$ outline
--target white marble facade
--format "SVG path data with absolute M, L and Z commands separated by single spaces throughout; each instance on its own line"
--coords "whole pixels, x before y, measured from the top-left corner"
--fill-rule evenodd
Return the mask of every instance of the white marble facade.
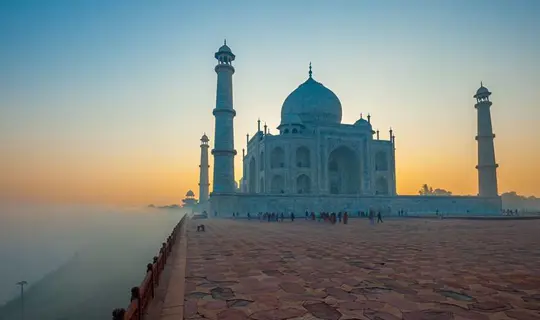
M 243 193 L 260 194 L 319 194 L 342 195 L 396 195 L 394 149 L 392 131 L 388 133 L 389 140 L 379 140 L 379 134 L 373 130 L 369 116 L 360 119 L 353 124 L 341 124 L 342 107 L 339 99 L 332 91 L 313 79 L 310 67 L 309 78 L 286 98 L 281 110 L 281 122 L 278 127 L 279 135 L 268 134 L 266 124 L 262 131 L 259 123 L 258 130 L 247 142 L 247 151 L 243 158 L 243 177 L 241 183 Z
M 247 148 L 243 150 L 243 173 L 239 189 L 235 188 L 234 173 L 234 118 L 236 114 L 233 103 L 233 86 L 232 77 L 235 71 L 232 63 L 236 57 L 225 43 L 214 55 L 218 62 L 215 68 L 217 75 L 216 107 L 213 111 L 215 121 L 213 189 L 207 209 L 226 216 L 236 212 L 244 213 L 267 212 L 344 211 L 355 212 L 375 209 L 390 214 L 395 214 L 400 210 L 421 214 L 433 214 L 438 211 L 453 214 L 498 214 L 501 208 L 501 199 L 497 194 L 496 179 L 486 180 L 481 186 L 494 183 L 493 191 L 477 196 L 400 196 L 396 195 L 395 148 L 395 137 L 391 129 L 383 133 L 373 130 L 370 116 L 362 117 L 353 124 L 342 124 L 342 107 L 339 98 L 329 89 L 314 79 L 310 65 L 308 78 L 284 100 L 281 110 L 281 119 L 277 134 L 270 134 L 265 124 L 262 130 L 260 120 L 255 135 L 247 135 Z M 479 178 L 496 175 L 494 157 L 479 163 Z M 478 150 L 492 146 L 491 121 L 487 127 L 479 121 L 479 133 L 479 137 L 485 140 Z M 478 104 L 486 105 L 488 90 L 482 87 L 476 95 Z M 479 117 L 487 124 L 488 116 Z M 482 111 L 489 109 L 482 106 Z

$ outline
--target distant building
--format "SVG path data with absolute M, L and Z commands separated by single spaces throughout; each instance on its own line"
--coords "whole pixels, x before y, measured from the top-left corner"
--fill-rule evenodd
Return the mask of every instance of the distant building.
M 195 195 L 193 191 L 191 190 L 189 190 L 186 194 L 185 198 L 182 200 L 184 209 L 185 208 L 193 208 L 197 203 L 197 199 L 195 199 Z

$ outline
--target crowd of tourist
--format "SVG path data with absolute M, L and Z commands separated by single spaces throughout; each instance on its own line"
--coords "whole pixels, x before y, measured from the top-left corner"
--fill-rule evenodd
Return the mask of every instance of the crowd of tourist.
M 501 211 L 504 216 L 518 216 L 518 211 L 517 209 L 513 210 L 509 209 L 505 209 Z
M 327 222 L 333 224 L 339 223 L 348 224 L 349 218 L 352 216 L 347 212 L 320 212 L 318 213 L 306 211 L 304 218 L 307 221 Z M 272 222 L 282 222 L 286 219 L 294 223 L 296 217 L 293 211 L 287 214 L 283 212 L 279 213 L 273 212 L 260 212 L 255 216 L 248 212 L 245 216 L 248 220 L 255 219 L 259 221 Z M 368 212 L 358 211 L 357 216 L 369 218 L 370 223 L 373 225 L 376 218 L 378 223 L 383 223 L 382 215 L 380 211 L 376 212 L 373 210 L 369 210 Z M 232 218 L 235 219 L 240 218 L 241 214 L 238 212 L 232 212 Z M 405 215 L 404 211 L 400 210 L 399 215 Z M 217 211 L 214 215 L 217 216 Z
M 333 224 L 338 223 L 342 223 L 347 224 L 349 219 L 352 215 L 347 212 L 320 212 L 318 213 L 306 211 L 305 214 L 305 220 L 309 220 L 321 222 L 329 222 Z M 288 218 L 293 222 L 296 218 L 293 212 L 286 214 L 283 212 L 279 213 L 271 212 L 259 212 L 255 217 L 248 212 L 246 216 L 248 220 L 256 219 L 260 221 L 277 222 L 281 222 Z M 369 218 L 371 224 L 375 224 L 375 218 L 377 219 L 377 223 L 383 223 L 381 211 L 368 210 L 367 212 L 363 211 L 358 211 L 356 217 Z M 518 210 L 504 209 L 506 210 L 502 210 L 502 215 L 507 216 L 518 216 Z M 401 209 L 397 211 L 397 216 L 407 216 L 409 215 L 407 211 Z M 437 209 L 434 214 L 441 219 L 446 215 Z M 232 212 L 232 218 L 235 219 L 241 217 L 240 212 Z M 214 216 L 218 216 L 218 212 L 214 212 Z M 468 209 L 466 213 L 470 213 Z

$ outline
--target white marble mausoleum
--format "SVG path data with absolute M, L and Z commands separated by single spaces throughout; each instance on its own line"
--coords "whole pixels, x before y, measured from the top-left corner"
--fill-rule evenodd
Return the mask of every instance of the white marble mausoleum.
M 247 213 L 268 212 L 343 211 L 356 212 L 371 209 L 380 210 L 388 214 L 403 210 L 413 213 L 445 212 L 453 214 L 492 214 L 501 212 L 501 200 L 497 193 L 496 169 L 490 111 L 489 91 L 482 85 L 475 96 L 478 111 L 479 177 L 480 196 L 400 196 L 396 194 L 395 147 L 395 137 L 391 129 L 383 134 L 373 130 L 370 114 L 351 124 L 342 123 L 342 105 L 337 95 L 314 78 L 310 64 L 307 79 L 288 95 L 281 106 L 281 121 L 275 134 L 270 134 L 265 124 L 263 129 L 259 120 L 257 131 L 252 135 L 247 134 L 246 147 L 242 152 L 243 175 L 238 188 L 234 180 L 234 158 L 237 154 L 234 145 L 234 117 L 232 77 L 235 71 L 232 64 L 236 57 L 226 43 L 214 54 L 219 63 L 214 67 L 218 77 L 216 106 L 213 112 L 215 119 L 213 189 L 210 199 L 210 210 L 227 216 L 234 212 Z

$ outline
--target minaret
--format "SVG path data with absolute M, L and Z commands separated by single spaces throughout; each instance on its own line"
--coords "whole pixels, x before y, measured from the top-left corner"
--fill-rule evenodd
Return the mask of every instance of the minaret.
M 477 109 L 477 134 L 476 139 L 478 143 L 478 165 L 475 167 L 478 169 L 479 197 L 497 197 L 498 195 L 497 177 L 496 170 L 498 166 L 495 161 L 494 142 L 493 142 L 495 135 L 493 134 L 490 110 L 492 103 L 489 98 L 491 92 L 481 84 L 481 87 L 479 88 L 474 96 L 477 102 L 474 107 Z
M 235 70 L 231 62 L 235 60 L 235 56 L 225 42 L 214 55 L 218 62 L 214 69 L 217 74 L 217 85 L 216 106 L 213 112 L 215 119 L 214 149 L 212 151 L 214 159 L 213 192 L 218 193 L 230 193 L 235 192 L 234 165 L 234 157 L 236 154 L 234 147 L 234 132 L 233 119 L 236 113 L 233 107 L 233 99 L 232 76 Z
M 206 134 L 203 135 L 200 140 L 202 145 L 200 145 L 201 149 L 200 171 L 199 194 L 199 203 L 204 203 L 208 201 L 209 189 L 209 176 L 208 171 L 209 167 L 208 160 L 208 150 L 209 146 L 208 144 L 209 140 Z

